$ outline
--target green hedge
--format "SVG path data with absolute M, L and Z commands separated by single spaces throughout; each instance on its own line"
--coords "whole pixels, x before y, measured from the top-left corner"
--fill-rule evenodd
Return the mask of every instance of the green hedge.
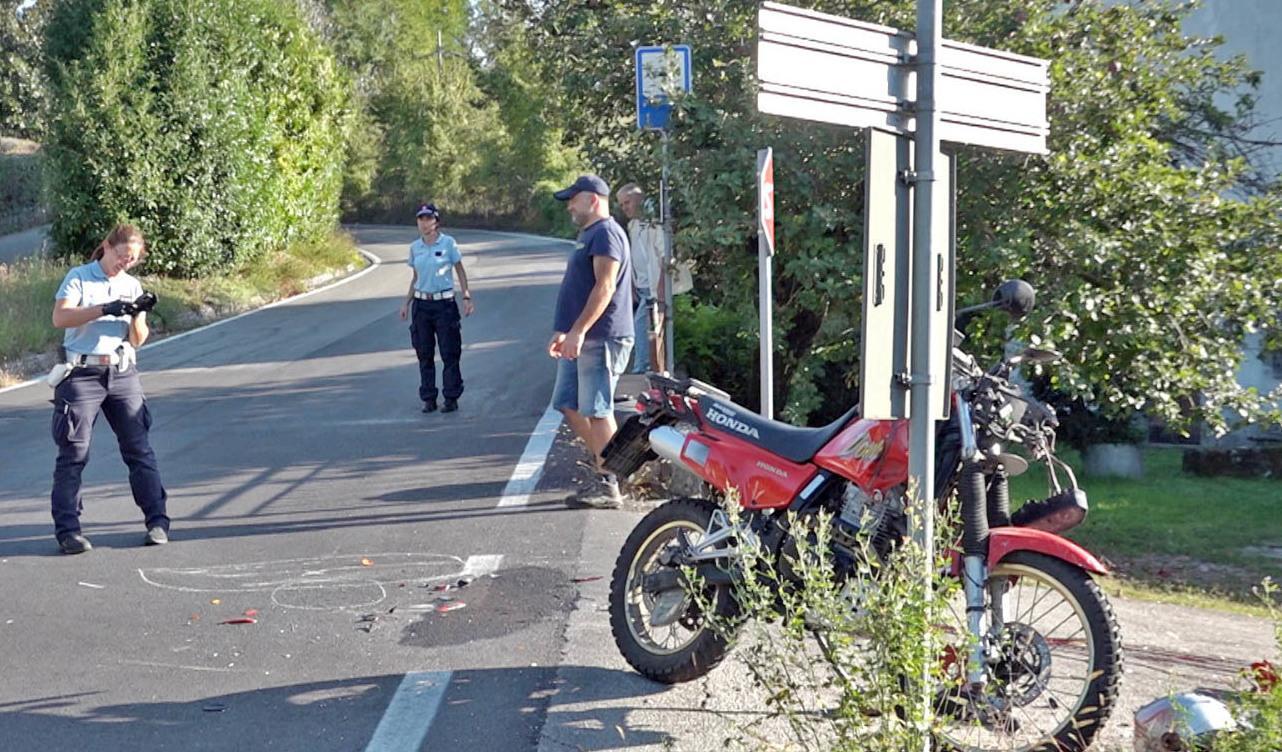
M 327 48 L 306 26 L 295 3 L 288 0 L 66 0 L 57 5 L 46 31 L 47 70 L 52 89 L 46 153 L 50 166 L 50 202 L 55 218 L 52 237 L 64 256 L 83 257 L 117 221 L 136 221 L 150 238 L 149 272 L 198 277 L 245 262 L 265 252 L 325 236 L 337 220 L 350 86 Z

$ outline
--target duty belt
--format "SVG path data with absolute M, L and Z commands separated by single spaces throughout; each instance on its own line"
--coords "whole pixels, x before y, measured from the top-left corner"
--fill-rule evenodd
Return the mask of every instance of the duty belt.
M 415 290 L 413 294 L 415 299 L 424 300 L 445 300 L 454 298 L 454 294 L 453 290 L 449 290 L 441 292 L 426 293 Z
M 69 361 L 73 366 L 112 366 L 120 364 L 120 356 L 117 352 L 103 355 L 93 354 L 71 354 Z

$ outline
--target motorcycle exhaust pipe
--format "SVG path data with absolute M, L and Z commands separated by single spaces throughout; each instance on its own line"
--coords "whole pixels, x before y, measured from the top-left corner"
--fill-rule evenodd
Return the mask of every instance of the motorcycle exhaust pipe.
M 651 450 L 660 457 L 667 460 L 677 467 L 683 467 L 681 455 L 686 439 L 686 434 L 670 426 L 660 426 L 650 431 L 648 437 Z

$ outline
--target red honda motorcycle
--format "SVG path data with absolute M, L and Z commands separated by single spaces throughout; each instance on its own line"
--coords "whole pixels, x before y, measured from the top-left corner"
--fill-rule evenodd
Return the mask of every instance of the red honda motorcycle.
M 1017 365 L 1054 362 L 1059 354 L 1031 348 L 984 371 L 960 346 L 964 334 L 955 335 L 951 419 L 936 424 L 936 503 L 958 504 L 963 528 L 952 573 L 962 581 L 965 632 L 948 655 L 958 681 L 938 693 L 943 748 L 979 752 L 1079 752 L 1088 748 L 1115 705 L 1122 666 L 1120 635 L 1113 611 L 1093 577 L 1108 574 L 1098 558 L 1060 534 L 1084 520 L 1088 503 L 1070 468 L 1055 456 L 1056 415 L 1010 379 Z M 656 456 L 698 476 L 709 490 L 706 498 L 676 498 L 652 510 L 629 535 L 618 558 L 611 582 L 610 615 L 615 642 L 630 665 L 652 680 L 673 684 L 701 677 L 718 665 L 729 649 L 728 638 L 709 627 L 684 578 L 683 568 L 694 568 L 709 591 L 703 602 L 723 616 L 735 615 L 734 589 L 740 545 L 750 541 L 779 566 L 798 550 L 788 521 L 825 510 L 833 516 L 831 545 L 838 576 L 853 570 L 864 551 L 883 558 L 907 535 L 908 422 L 860 419 L 857 406 L 826 427 L 799 428 L 772 421 L 732 403 L 724 392 L 697 381 L 650 374 L 650 388 L 604 452 L 606 467 L 625 478 Z M 1010 513 L 1008 478 L 1029 470 L 1029 460 L 1005 450 L 1013 443 L 1046 469 L 1052 494 Z M 992 302 L 959 311 L 958 329 L 982 308 L 997 308 L 1019 318 L 1031 311 L 1035 294 L 1028 284 L 1017 280 L 1002 284 Z M 712 498 L 736 491 L 741 513 L 735 525 Z

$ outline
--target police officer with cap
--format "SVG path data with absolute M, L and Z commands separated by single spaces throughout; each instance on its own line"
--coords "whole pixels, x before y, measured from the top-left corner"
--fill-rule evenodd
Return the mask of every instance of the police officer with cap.
M 49 383 L 55 387 L 52 433 L 58 448 L 51 498 L 56 537 L 63 554 L 82 554 L 93 547 L 81 531 L 79 517 L 82 509 L 81 476 L 88 459 L 93 426 L 101 410 L 117 437 L 122 457 L 129 469 L 130 484 L 135 503 L 143 511 L 146 529 L 145 545 L 167 544 L 170 521 L 166 511 L 167 494 L 159 475 L 156 457 L 148 439 L 151 417 L 136 366 L 135 350 L 150 336 L 145 313 L 155 305 L 156 297 L 143 291 L 140 282 L 126 271 L 141 261 L 146 251 L 142 233 L 132 225 L 119 225 L 107 237 L 87 264 L 70 269 L 57 292 L 52 315 L 52 325 L 66 330 L 63 347 L 67 359 L 50 373 Z
M 470 316 L 474 311 L 469 285 L 459 249 L 453 237 L 439 231 L 441 215 L 434 203 L 424 203 L 417 209 L 416 218 L 420 238 L 411 243 L 408 262 L 413 272 L 406 299 L 400 309 L 400 319 L 411 319 L 411 341 L 418 359 L 420 375 L 419 397 L 423 404 L 422 412 L 436 412 L 438 391 L 435 376 L 435 352 L 438 347 L 443 364 L 441 393 L 444 397 L 443 413 L 458 410 L 458 401 L 465 389 L 460 367 L 462 345 L 460 312 L 457 297 L 461 292 L 463 315 Z M 457 293 L 454 282 L 455 271 L 460 279 Z

